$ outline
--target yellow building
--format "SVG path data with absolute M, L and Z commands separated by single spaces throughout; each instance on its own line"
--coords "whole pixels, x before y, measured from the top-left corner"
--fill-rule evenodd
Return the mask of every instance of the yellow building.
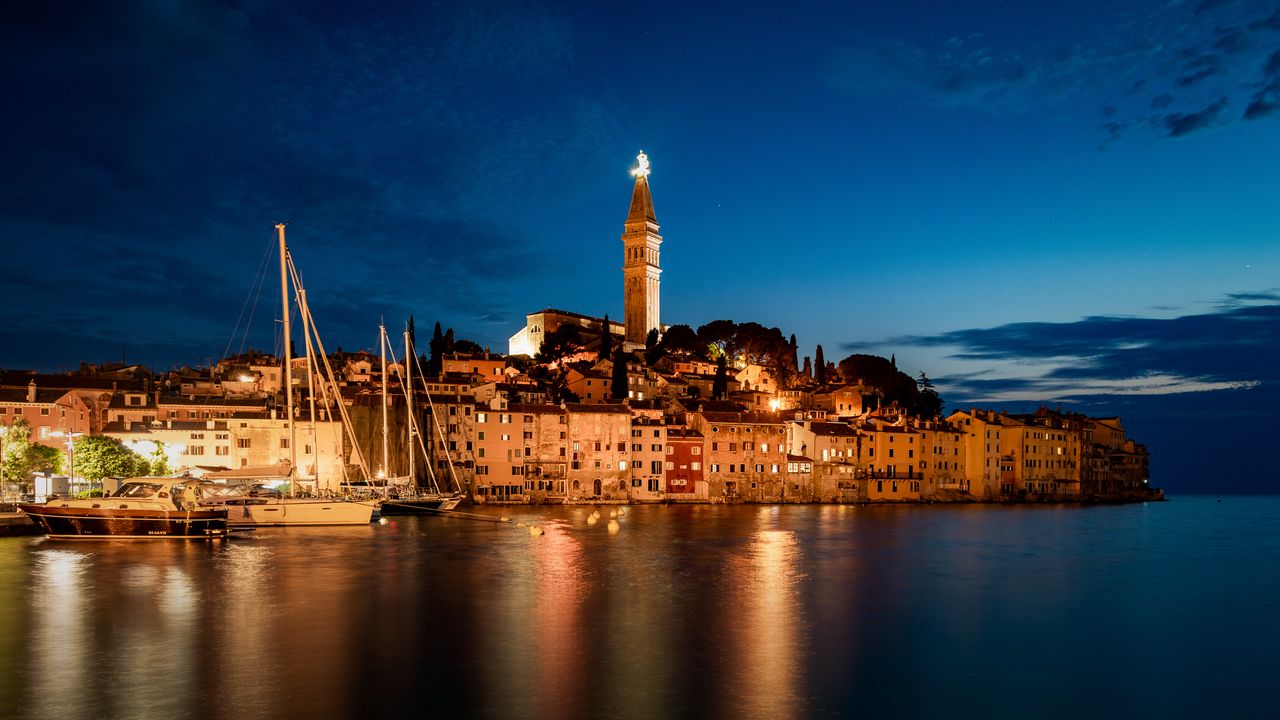
M 955 411 L 946 420 L 962 434 L 963 482 L 969 494 L 980 500 L 992 500 L 1003 493 L 1002 459 L 1005 455 L 1001 443 L 1001 416 L 993 411 L 973 409 L 967 411 Z M 1012 455 L 1007 462 L 1012 465 Z
M 867 470 L 867 499 L 871 501 L 886 501 L 919 500 L 925 495 L 924 479 L 920 470 L 923 447 L 922 436 L 903 421 L 891 422 L 885 419 L 875 418 L 857 428 L 863 436 L 862 449 L 866 452 L 858 458 L 858 464 Z

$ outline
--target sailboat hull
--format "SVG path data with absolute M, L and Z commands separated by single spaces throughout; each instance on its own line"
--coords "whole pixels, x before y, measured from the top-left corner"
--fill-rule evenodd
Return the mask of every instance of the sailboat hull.
M 376 504 L 370 503 L 302 498 L 265 499 L 261 498 L 234 498 L 226 501 L 228 527 L 235 528 L 277 526 L 322 526 L 367 525 L 372 521 Z
M 381 508 L 381 514 L 385 516 L 422 514 L 444 512 L 454 509 L 461 501 L 461 496 L 435 496 L 419 498 L 393 499 L 383 501 Z

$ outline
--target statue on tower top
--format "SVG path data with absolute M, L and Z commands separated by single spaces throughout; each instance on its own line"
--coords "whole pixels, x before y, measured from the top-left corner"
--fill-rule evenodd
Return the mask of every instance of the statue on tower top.
M 637 157 L 637 167 L 631 170 L 631 174 L 638 178 L 646 178 L 650 173 L 650 165 L 647 155 L 641 150 Z

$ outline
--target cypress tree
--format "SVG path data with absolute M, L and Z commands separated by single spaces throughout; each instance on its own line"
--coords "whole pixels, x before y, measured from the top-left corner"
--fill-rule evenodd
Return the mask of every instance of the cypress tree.
M 613 356 L 613 363 L 611 379 L 611 398 L 615 400 L 620 400 L 628 398 L 627 373 L 627 359 L 629 358 L 621 346 L 615 352 Z
M 717 368 L 712 387 L 712 400 L 723 400 L 727 392 L 727 363 L 725 354 L 720 354 L 717 359 Z
M 818 345 L 815 352 L 814 365 L 815 381 L 820 385 L 825 385 L 826 381 L 826 365 L 822 346 Z
M 435 323 L 433 334 L 429 344 L 430 359 L 427 365 L 427 373 L 433 376 L 438 376 L 442 368 L 442 360 L 445 349 L 445 341 L 439 321 Z
M 610 358 L 613 354 L 612 341 L 612 337 L 608 315 L 606 312 L 601 327 L 599 349 L 597 359 L 602 361 Z

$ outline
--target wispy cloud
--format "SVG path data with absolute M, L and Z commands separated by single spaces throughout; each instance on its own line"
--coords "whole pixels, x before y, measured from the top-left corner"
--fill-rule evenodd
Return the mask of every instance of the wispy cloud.
M 1269 56 L 1263 66 L 1262 77 L 1253 96 L 1244 114 L 1245 119 L 1254 120 L 1270 116 L 1280 109 L 1280 49 Z
M 1009 49 L 980 34 L 951 38 L 932 47 L 902 39 L 862 36 L 835 52 L 822 70 L 826 83 L 842 92 L 868 100 L 888 99 L 928 107 L 963 108 L 1004 115 L 1053 110 L 1062 118 L 1077 116 L 1081 108 L 1100 102 L 1108 119 L 1099 126 L 1108 143 L 1141 129 L 1171 138 L 1180 138 L 1242 118 L 1257 119 L 1270 116 L 1280 100 L 1280 85 L 1270 70 L 1257 78 L 1258 59 L 1272 48 L 1265 35 L 1280 28 L 1280 11 L 1263 17 L 1252 3 L 1213 2 L 1139 7 L 1116 6 L 1098 23 L 1107 26 L 1088 42 L 1065 47 L 1040 47 L 1024 43 Z M 1247 92 L 1252 86 L 1254 95 L 1251 103 Z
M 1195 112 L 1181 113 L 1172 113 L 1164 116 L 1163 121 L 1170 137 L 1180 137 L 1187 134 L 1210 127 L 1219 119 L 1228 102 L 1227 97 L 1222 97 L 1207 106 Z
M 989 328 L 966 329 L 930 336 L 910 336 L 890 340 L 885 343 L 942 349 L 953 359 L 988 368 L 935 380 L 940 387 L 955 395 L 977 399 L 1060 399 L 1096 395 L 1155 395 L 1243 387 L 1280 382 L 1280 368 L 1273 359 L 1280 356 L 1280 295 L 1274 291 L 1241 292 L 1228 297 L 1219 311 L 1171 318 L 1116 317 L 1096 316 L 1069 323 L 1018 323 Z

